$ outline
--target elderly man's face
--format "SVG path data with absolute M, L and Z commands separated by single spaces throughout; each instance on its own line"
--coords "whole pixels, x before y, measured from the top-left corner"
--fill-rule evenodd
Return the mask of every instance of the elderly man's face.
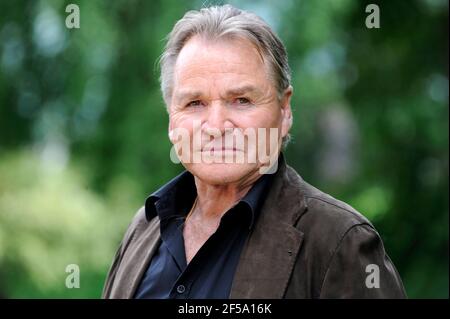
M 268 69 L 257 50 L 249 41 L 239 39 L 215 41 L 207 41 L 198 37 L 193 37 L 185 44 L 178 57 L 174 70 L 174 78 L 173 89 L 169 107 L 169 132 L 181 129 L 189 132 L 191 157 L 180 157 L 183 164 L 192 174 L 211 184 L 222 184 L 238 182 L 250 176 L 254 176 L 261 166 L 268 166 L 268 160 L 261 157 L 262 144 L 266 149 L 266 153 L 276 157 L 279 152 L 282 138 L 288 133 L 292 120 L 290 106 L 291 89 L 287 90 L 280 101 L 273 81 L 268 74 Z M 241 133 L 246 138 L 244 147 L 234 144 L 229 148 L 225 141 L 230 132 Z M 201 146 L 192 141 L 197 137 L 201 136 Z M 256 135 L 256 142 L 249 137 L 252 130 Z M 176 138 L 170 133 L 172 143 L 176 143 Z M 270 143 L 271 138 L 276 140 L 276 146 Z M 263 131 L 266 135 L 265 142 L 261 138 Z M 238 156 L 244 159 L 244 163 L 237 161 Z M 252 154 L 256 156 L 256 161 L 251 160 Z M 196 154 L 200 162 L 193 159 Z

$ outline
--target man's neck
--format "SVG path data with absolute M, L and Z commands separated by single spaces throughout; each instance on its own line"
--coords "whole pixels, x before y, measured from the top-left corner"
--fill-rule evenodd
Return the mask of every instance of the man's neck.
M 226 211 L 227 211 L 246 195 L 253 185 L 261 175 L 260 175 L 258 171 L 241 181 L 234 183 L 229 183 L 221 185 L 211 185 L 195 177 L 195 181 L 198 197 L 196 207 L 193 213 L 202 219 L 207 220 L 217 220 L 221 218 Z

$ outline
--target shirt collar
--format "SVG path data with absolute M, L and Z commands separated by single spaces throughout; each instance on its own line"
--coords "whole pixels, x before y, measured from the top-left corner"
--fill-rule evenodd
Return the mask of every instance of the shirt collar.
M 145 212 L 147 220 L 149 221 L 158 214 L 161 220 L 169 216 L 173 212 L 179 211 L 179 205 L 185 203 L 192 197 L 191 204 L 196 197 L 196 189 L 193 175 L 188 171 L 183 171 L 182 173 L 175 177 L 148 197 L 145 203 Z M 180 199 L 180 201 L 175 201 L 175 199 Z

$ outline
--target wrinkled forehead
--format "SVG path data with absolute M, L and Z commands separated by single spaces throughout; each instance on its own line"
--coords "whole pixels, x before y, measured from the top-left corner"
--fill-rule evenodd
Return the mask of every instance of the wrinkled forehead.
M 268 77 L 266 64 L 263 57 L 254 45 L 248 40 L 236 38 L 231 39 L 209 40 L 196 36 L 188 41 L 181 50 L 176 62 L 174 70 L 174 74 L 175 86 L 184 84 L 187 82 L 204 79 L 206 80 L 219 79 L 225 76 L 233 76 L 257 80 L 261 79 L 266 80 Z

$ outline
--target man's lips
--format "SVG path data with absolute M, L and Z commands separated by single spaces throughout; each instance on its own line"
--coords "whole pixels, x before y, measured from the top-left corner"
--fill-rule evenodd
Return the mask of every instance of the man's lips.
M 234 151 L 232 152 L 243 151 L 234 147 L 205 147 L 201 149 L 201 152 L 217 152 Z

